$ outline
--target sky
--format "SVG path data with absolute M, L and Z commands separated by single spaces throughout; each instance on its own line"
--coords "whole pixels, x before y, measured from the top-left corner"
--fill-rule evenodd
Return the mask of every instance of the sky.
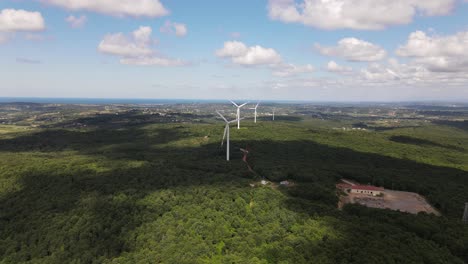
M 234 1 L 200 0 L 195 1 L 179 0 L 0 0 L 0 97 L 146 98 L 284 100 L 331 101 L 468 101 L 468 0 L 238 0 Z

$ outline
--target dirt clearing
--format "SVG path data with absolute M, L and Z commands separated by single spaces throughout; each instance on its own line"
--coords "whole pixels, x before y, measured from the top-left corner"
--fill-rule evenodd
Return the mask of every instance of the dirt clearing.
M 350 193 L 345 191 L 346 195 L 340 196 L 338 207 L 341 208 L 344 204 L 349 203 L 354 203 L 373 208 L 397 210 L 404 212 L 415 214 L 421 212 L 425 212 L 429 214 L 434 214 L 440 217 L 440 213 L 429 204 L 424 197 L 416 193 L 409 192 L 397 191 L 385 189 L 382 196 L 374 196 L 363 194 Z

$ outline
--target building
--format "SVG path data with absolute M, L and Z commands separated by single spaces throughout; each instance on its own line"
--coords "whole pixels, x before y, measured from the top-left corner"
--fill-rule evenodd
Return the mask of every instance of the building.
M 351 193 L 361 194 L 365 194 L 370 195 L 377 196 L 383 193 L 384 189 L 384 188 L 374 186 L 366 185 L 355 185 L 351 186 Z
M 340 183 L 336 184 L 336 187 L 341 190 L 344 191 L 348 191 L 348 193 L 351 189 L 352 185 L 347 183 Z
M 280 184 L 280 185 L 289 186 L 290 184 L 290 182 L 286 180 L 285 181 L 281 181 Z

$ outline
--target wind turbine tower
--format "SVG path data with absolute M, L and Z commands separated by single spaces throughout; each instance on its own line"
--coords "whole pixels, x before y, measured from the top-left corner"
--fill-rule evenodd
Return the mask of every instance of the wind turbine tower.
M 275 108 L 273 108 L 272 111 L 272 119 L 274 122 L 275 118 Z
M 238 124 L 237 129 L 240 129 L 240 119 L 241 121 L 240 114 L 240 109 L 247 104 L 249 103 L 247 101 L 246 103 L 239 105 L 238 106 L 235 102 L 231 101 L 232 105 L 233 103 L 237 108 L 237 112 L 236 116 L 237 122 Z
M 224 120 L 226 124 L 225 126 L 223 138 L 221 144 L 222 147 L 224 143 L 224 139 L 226 138 L 227 145 L 226 154 L 226 160 L 229 161 L 230 159 L 230 124 L 236 122 L 237 120 L 237 119 L 230 121 L 227 120 L 222 114 L 217 111 L 216 111 L 219 116 Z
M 254 108 L 250 108 L 250 109 L 255 111 L 254 114 L 254 123 L 257 123 L 257 109 L 259 105 L 259 101 L 256 106 Z

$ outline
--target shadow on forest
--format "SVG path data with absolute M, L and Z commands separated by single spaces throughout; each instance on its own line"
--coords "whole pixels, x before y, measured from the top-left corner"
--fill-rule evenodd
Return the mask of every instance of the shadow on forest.
M 303 118 L 298 116 L 286 116 L 279 115 L 275 116 L 275 121 L 279 121 L 294 122 L 299 122 L 303 120 Z M 260 116 L 256 118 L 260 121 L 272 121 L 272 116 Z
M 115 160 L 123 159 L 146 161 L 142 166 L 132 168 L 118 167 L 110 171 L 74 170 L 72 174 L 56 171 L 26 172 L 19 176 L 20 190 L 0 198 L 0 232 L 6 240 L 0 241 L 0 256 L 15 256 L 16 260 L 26 261 L 55 255 L 56 261 L 68 262 L 72 259 L 80 259 L 83 263 L 113 258 L 135 249 L 126 242 L 134 229 L 148 221 L 144 213 L 150 209 L 153 217 L 161 217 L 173 209 L 163 204 L 148 208 L 137 201 L 157 190 L 179 190 L 195 186 L 227 186 L 236 185 L 240 188 L 248 188 L 248 182 L 252 176 L 240 160 L 240 152 L 235 151 L 236 147 L 251 145 L 250 163 L 257 172 L 271 180 L 278 181 L 288 178 L 298 182 L 299 186 L 288 191 L 291 195 L 284 205 L 290 210 L 313 215 L 340 215 L 334 208 L 336 203 L 334 184 L 339 179 L 344 177 L 367 183 L 411 191 L 415 191 L 427 196 L 439 209 L 451 216 L 461 215 L 463 203 L 468 199 L 468 175 L 465 171 L 428 165 L 374 154 L 357 152 L 349 149 L 326 146 L 309 141 L 276 142 L 272 141 L 232 141 L 233 162 L 227 164 L 218 143 L 207 144 L 200 147 L 166 148 L 155 150 L 150 145 L 163 144 L 192 136 L 177 129 L 154 128 L 155 135 L 150 136 L 139 126 L 117 130 L 99 129 L 85 132 L 58 130 L 51 130 L 17 138 L 0 141 L 0 151 L 38 151 L 55 152 L 70 149 L 99 158 Z M 95 151 L 107 146 L 114 146 L 110 152 Z M 330 258 L 334 259 L 341 252 L 329 251 Z M 457 184 L 446 184 L 448 179 Z M 354 239 L 350 237 L 347 243 L 351 243 Z
M 132 127 L 136 126 L 139 127 L 152 124 L 170 123 L 193 122 L 194 119 L 197 119 L 197 123 L 206 123 L 202 119 L 211 118 L 215 116 L 211 114 L 205 115 L 186 113 L 170 112 L 162 114 L 158 113 L 150 114 L 141 114 L 140 111 L 134 111 L 130 110 L 130 111 L 111 114 L 98 114 L 98 115 L 82 117 L 53 124 L 44 126 L 46 128 L 77 128 L 88 127 L 102 129 L 113 129 L 125 127 Z
M 437 121 L 433 121 L 431 122 L 438 125 L 442 125 L 449 126 L 463 130 L 466 132 L 468 132 L 468 120 L 460 121 L 439 120 L 438 120 Z
M 402 135 L 398 135 L 396 136 L 392 136 L 388 139 L 391 141 L 399 143 L 416 145 L 419 146 L 431 146 L 449 149 L 459 151 L 464 151 L 465 149 L 464 148 L 450 145 L 445 145 L 434 142 L 429 140 L 417 138 Z
M 399 129 L 414 128 L 418 128 L 421 126 L 417 126 L 418 125 L 414 126 L 397 126 L 393 127 L 377 126 L 372 126 L 368 128 L 371 129 L 372 129 L 378 132 L 388 131 L 393 130 Z

